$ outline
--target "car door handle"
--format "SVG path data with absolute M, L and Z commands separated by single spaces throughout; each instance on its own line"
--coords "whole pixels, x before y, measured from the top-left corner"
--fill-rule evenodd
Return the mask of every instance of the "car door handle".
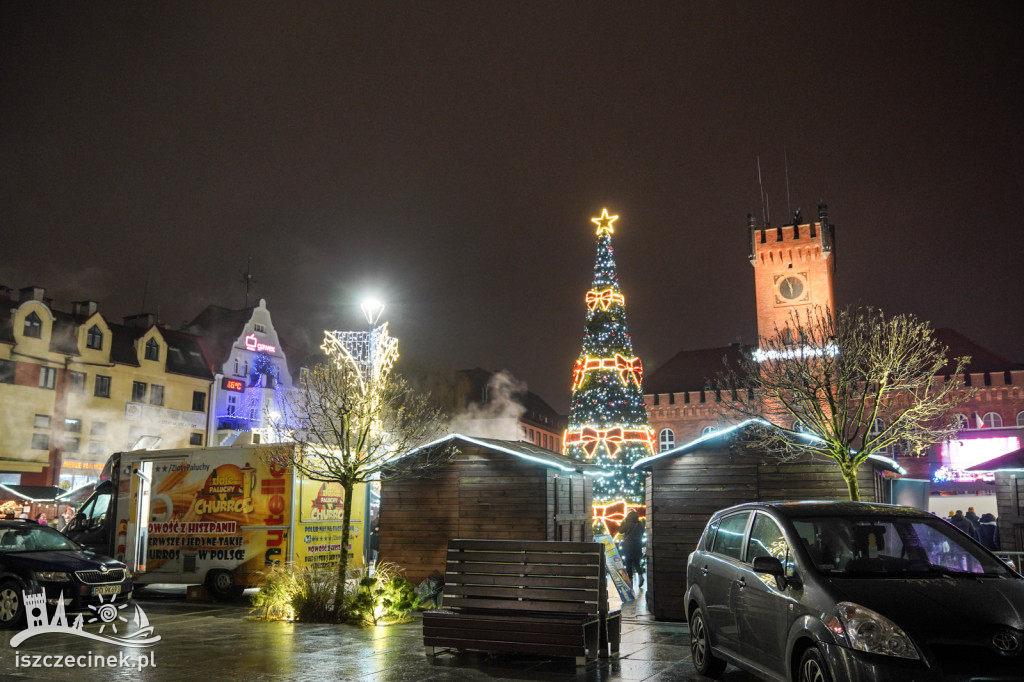
M 736 582 L 741 589 L 746 587 L 746 585 L 744 577 L 740 577 Z
M 702 576 L 706 577 L 708 575 L 709 571 L 708 567 L 706 565 L 700 568 Z

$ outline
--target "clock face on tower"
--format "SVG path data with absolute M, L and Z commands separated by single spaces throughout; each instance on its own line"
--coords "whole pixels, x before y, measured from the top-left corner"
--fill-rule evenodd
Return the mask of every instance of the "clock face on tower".
M 780 275 L 776 275 L 775 280 L 775 301 L 776 305 L 782 305 L 799 303 L 809 300 L 809 289 L 807 284 L 806 273 L 795 273 L 797 274 Z

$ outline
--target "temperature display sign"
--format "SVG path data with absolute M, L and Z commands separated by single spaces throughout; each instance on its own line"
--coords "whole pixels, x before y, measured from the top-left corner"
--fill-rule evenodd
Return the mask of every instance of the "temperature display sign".
M 245 382 L 240 380 L 235 379 L 223 378 L 222 381 L 222 387 L 224 390 L 238 392 L 244 392 L 246 387 Z

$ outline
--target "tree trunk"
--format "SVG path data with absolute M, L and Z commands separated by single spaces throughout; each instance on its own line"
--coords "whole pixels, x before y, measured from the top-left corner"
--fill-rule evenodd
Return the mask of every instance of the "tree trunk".
M 349 543 L 354 483 L 346 481 L 342 483 L 344 494 L 343 521 L 338 567 L 338 580 L 335 594 L 334 611 L 340 618 L 346 609 L 345 600 L 345 592 L 348 562 L 348 553 L 347 548 Z
M 860 501 L 859 484 L 857 476 L 857 466 L 842 466 L 841 469 L 842 475 L 847 485 L 849 497 L 851 501 Z

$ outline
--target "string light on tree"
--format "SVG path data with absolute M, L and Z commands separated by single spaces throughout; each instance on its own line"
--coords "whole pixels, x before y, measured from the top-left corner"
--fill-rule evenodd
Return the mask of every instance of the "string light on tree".
M 654 453 L 654 435 L 649 423 L 641 387 L 643 369 L 639 358 L 635 356 L 626 324 L 625 299 L 619 287 L 611 240 L 617 215 L 610 215 L 604 208 L 600 216 L 592 219 L 597 226 L 597 250 L 593 285 L 585 296 L 586 318 L 582 349 L 573 369 L 572 382 L 572 403 L 568 429 L 563 440 L 563 448 L 566 455 L 603 466 L 613 471 L 614 475 L 594 482 L 594 509 L 604 508 L 618 500 L 631 507 L 644 505 L 644 478 L 629 467 L 636 461 Z

